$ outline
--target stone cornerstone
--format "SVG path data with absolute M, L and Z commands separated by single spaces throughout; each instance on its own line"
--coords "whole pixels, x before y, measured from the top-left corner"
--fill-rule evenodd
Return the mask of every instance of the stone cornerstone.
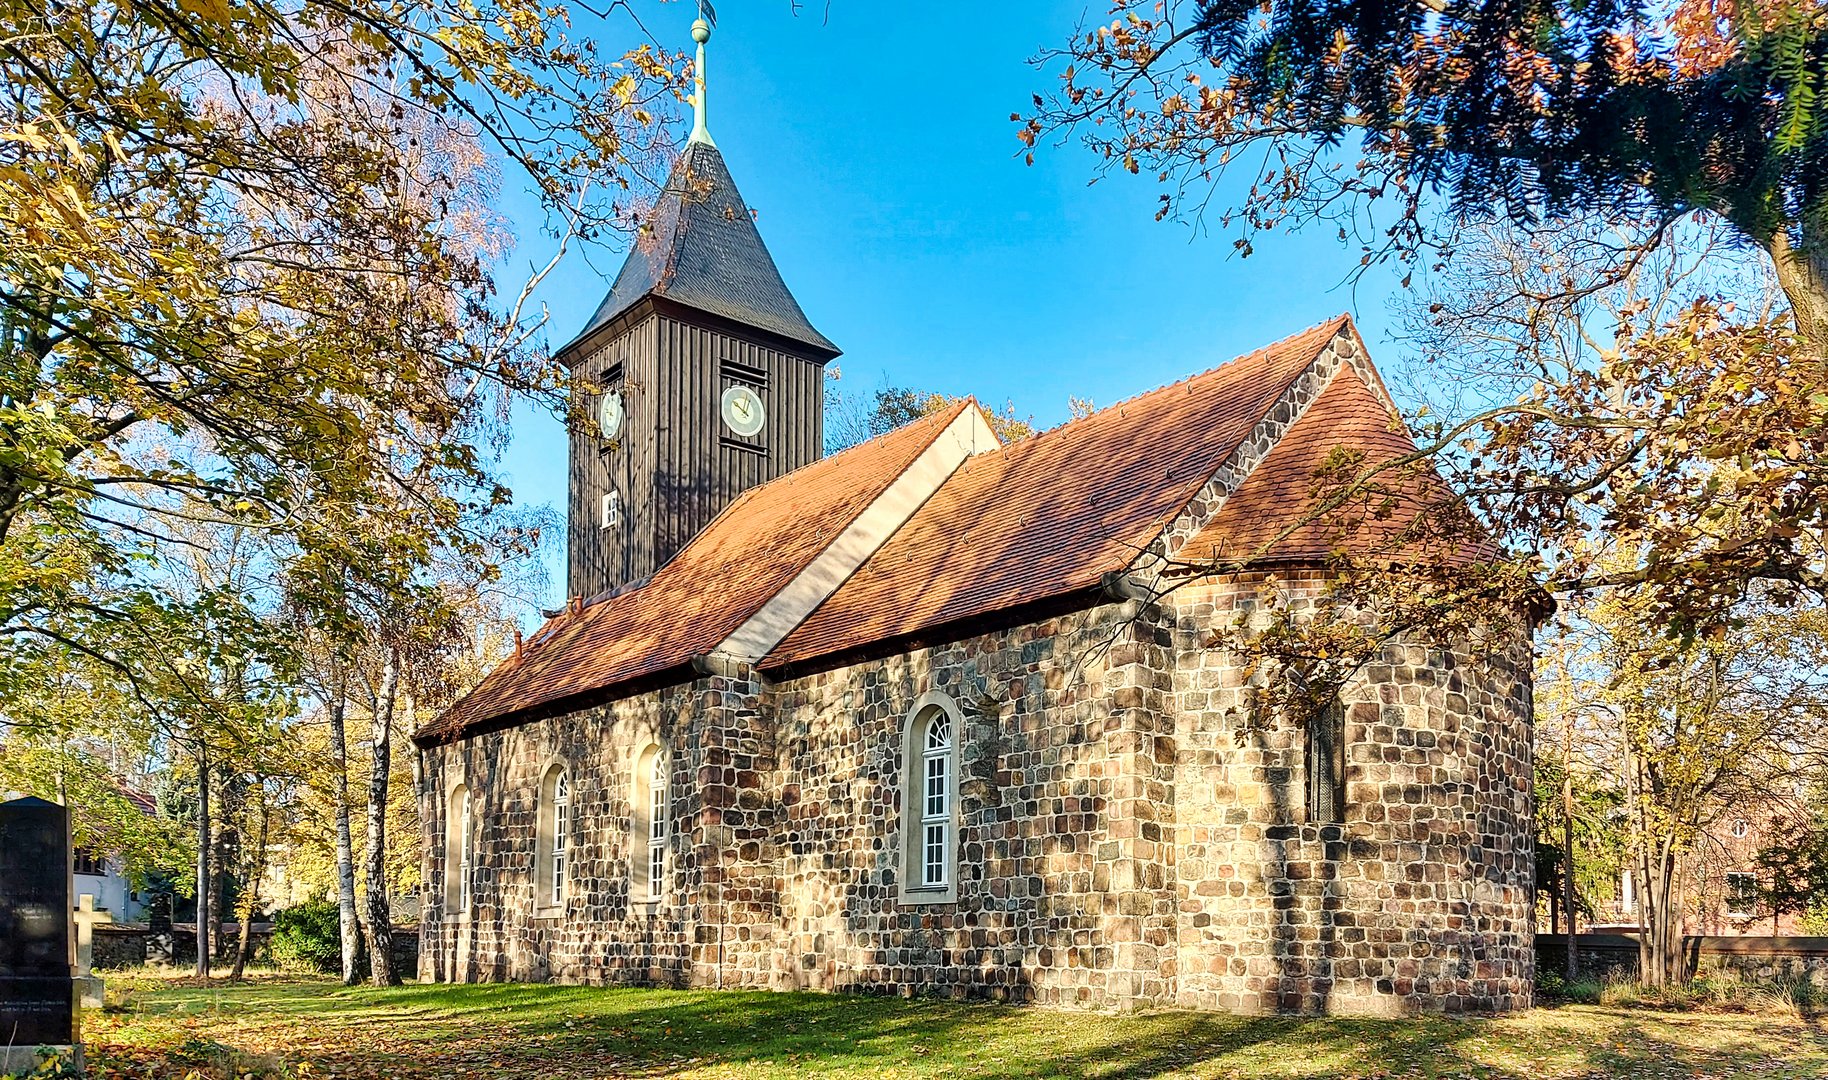
M 1306 820 L 1304 734 L 1289 721 L 1245 722 L 1238 661 L 1204 644 L 1211 629 L 1260 595 L 1261 575 L 1188 583 L 1152 607 L 1106 603 L 947 643 L 772 682 L 736 662 L 712 661 L 695 681 L 424 748 L 420 800 L 428 838 L 420 978 L 832 990 L 984 997 L 1088 1008 L 1176 1005 L 1229 1011 L 1378 1014 L 1505 1011 L 1530 1005 L 1534 963 L 1530 666 L 1526 629 L 1494 652 L 1391 645 L 1344 690 L 1345 798 L 1342 824 Z M 905 731 L 919 705 L 938 701 L 958 716 L 956 885 L 943 904 L 903 898 Z M 652 901 L 634 892 L 649 841 L 639 834 L 637 755 L 657 743 L 670 773 L 665 869 Z M 568 884 L 556 905 L 539 884 L 543 782 L 556 766 L 569 778 Z M 473 854 L 469 902 L 452 906 L 446 844 L 457 790 L 469 792 Z M 1320 576 L 1291 573 L 1277 583 L 1299 605 L 1322 588 Z

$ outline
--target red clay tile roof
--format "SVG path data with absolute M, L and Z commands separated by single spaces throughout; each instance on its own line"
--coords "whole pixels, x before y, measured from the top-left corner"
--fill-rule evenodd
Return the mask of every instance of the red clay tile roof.
M 773 669 L 1096 587 L 1104 573 L 1126 567 L 1186 505 L 1286 390 L 1350 320 L 1344 315 L 1210 371 L 967 461 L 922 508 L 760 664 Z
M 114 785 L 119 792 L 134 808 L 147 817 L 158 817 L 157 803 L 153 797 L 133 787 L 117 780 Z
M 792 472 L 742 494 L 642 587 L 551 619 L 521 649 L 519 658 L 502 664 L 440 718 L 421 728 L 414 738 L 422 744 L 454 738 L 483 725 L 687 665 L 695 657 L 709 652 L 798 574 L 930 444 L 971 402 L 964 403 Z
M 1224 504 L 1217 515 L 1178 552 L 1179 561 L 1206 564 L 1244 560 L 1254 563 L 1320 563 L 1342 556 L 1406 560 L 1428 558 L 1431 550 L 1443 550 L 1457 560 L 1487 549 L 1484 536 L 1443 538 L 1438 532 L 1443 520 L 1432 511 L 1448 505 L 1449 492 L 1427 461 L 1375 475 L 1376 489 L 1347 496 L 1338 506 L 1318 514 L 1318 501 L 1329 493 L 1316 485 L 1316 474 L 1337 447 L 1365 454 L 1348 475 L 1355 475 L 1413 452 L 1417 446 L 1380 396 L 1347 364 Z
M 765 670 L 907 645 L 1013 609 L 1035 610 L 1096 591 L 1105 572 L 1126 568 L 1172 522 L 1328 343 L 1351 326 L 1345 315 L 1197 376 L 964 462 L 925 504 L 759 664 Z M 643 587 L 549 621 L 521 651 L 416 738 L 425 744 L 586 704 L 603 692 L 689 680 L 691 660 L 710 652 L 789 583 L 971 404 L 964 403 L 744 493 Z M 1414 446 L 1376 390 L 1347 366 L 1180 554 L 1183 559 L 1250 555 L 1255 562 L 1321 561 L 1341 552 L 1406 540 L 1399 532 L 1415 515 L 1401 513 L 1446 491 L 1426 468 L 1401 478 L 1390 520 L 1374 519 L 1343 545 L 1338 520 L 1354 516 L 1351 503 L 1317 523 L 1299 522 L 1313 502 L 1315 470 L 1337 446 L 1360 450 L 1374 463 L 1410 452 Z M 1487 543 L 1476 535 L 1449 540 L 1468 548 Z

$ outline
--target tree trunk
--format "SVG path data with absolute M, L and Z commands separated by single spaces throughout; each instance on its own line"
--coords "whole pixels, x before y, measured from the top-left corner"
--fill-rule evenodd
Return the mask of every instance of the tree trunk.
M 212 811 L 212 827 L 215 852 L 212 858 L 211 897 L 213 960 L 228 960 L 230 942 L 221 932 L 222 916 L 234 914 L 229 894 L 232 870 L 239 862 L 240 849 L 245 840 L 238 823 L 244 819 L 246 798 L 245 776 L 231 769 L 220 768 Z
M 385 872 L 385 826 L 389 784 L 393 712 L 398 691 L 399 659 L 397 650 L 388 650 L 373 714 L 373 762 L 370 775 L 367 813 L 366 890 L 367 928 L 371 985 L 379 986 L 395 985 L 398 981 L 392 966 L 391 933 Z
M 1641 937 L 1640 956 L 1645 984 L 1662 987 L 1682 985 L 1688 981 L 1686 958 L 1682 954 L 1682 923 L 1676 877 L 1677 852 L 1674 837 L 1661 838 L 1654 855 L 1647 849 L 1643 860 L 1648 874 L 1644 896 L 1652 901 L 1654 918 L 1647 920 L 1646 933 Z
M 1571 982 L 1578 978 L 1579 968 L 1575 890 L 1574 810 L 1571 771 L 1572 743 L 1572 718 L 1568 718 L 1564 742 L 1562 804 L 1564 817 L 1563 906 L 1567 916 L 1566 953 L 1566 977 Z
M 342 982 L 353 986 L 359 979 L 360 928 L 358 923 L 347 770 L 346 718 L 347 686 L 339 683 L 330 714 L 330 734 L 334 773 L 332 780 L 336 835 L 336 854 Z
M 251 925 L 259 904 L 259 886 L 267 865 L 269 815 L 262 784 L 257 790 L 256 799 L 257 811 L 260 815 L 253 858 L 250 862 L 240 914 L 239 937 L 231 978 L 234 982 L 242 980 L 251 951 Z
M 1774 265 L 1777 280 L 1790 304 L 1801 336 L 1821 355 L 1828 355 L 1828 238 L 1812 236 L 1813 230 L 1805 229 L 1803 250 L 1794 249 L 1786 233 L 1778 231 L 1766 246 Z
M 1640 766 L 1628 737 L 1622 747 L 1630 834 L 1628 850 L 1632 856 L 1636 891 L 1636 910 L 1638 921 L 1639 981 L 1646 985 L 1661 986 L 1663 969 L 1656 944 L 1661 928 L 1658 905 L 1660 897 L 1652 884 L 1649 834 Z
M 211 932 L 211 910 L 212 876 L 210 872 L 212 841 L 209 794 L 209 764 L 207 748 L 199 743 L 197 754 L 197 766 L 199 779 L 199 793 L 197 831 L 198 846 L 196 892 L 196 958 L 194 972 L 197 977 L 204 978 L 210 976 L 211 943 L 214 936 Z

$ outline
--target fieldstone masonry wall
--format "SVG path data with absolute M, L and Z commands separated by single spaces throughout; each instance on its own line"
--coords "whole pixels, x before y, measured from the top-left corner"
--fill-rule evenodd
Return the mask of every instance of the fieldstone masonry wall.
M 1393 645 L 1344 689 L 1347 812 L 1341 825 L 1307 821 L 1304 733 L 1286 724 L 1252 725 L 1243 698 L 1243 674 L 1225 654 L 1202 647 L 1213 625 L 1228 624 L 1258 596 L 1259 581 L 1191 586 L 1174 594 L 1179 617 L 1175 678 L 1180 764 L 1177 825 L 1180 968 L 1178 1003 L 1227 1011 L 1397 1014 L 1420 1010 L 1489 1012 L 1528 1006 L 1533 978 L 1533 878 L 1529 655 L 1525 639 L 1504 654 L 1476 656 L 1413 645 Z M 1295 575 L 1276 583 L 1284 602 L 1298 609 L 1324 587 L 1323 580 Z
M 1171 1004 L 1249 1012 L 1501 1011 L 1530 1003 L 1533 926 L 1527 637 L 1495 657 L 1397 646 L 1348 690 L 1348 815 L 1340 827 L 1304 821 L 1302 734 L 1291 726 L 1241 724 L 1237 663 L 1201 642 L 1258 581 L 1184 586 L 1157 606 L 1109 605 L 777 683 L 732 666 L 682 686 L 422 751 L 427 888 L 421 977 L 934 993 L 1099 1008 Z M 960 746 L 955 902 L 924 905 L 901 901 L 903 729 L 916 702 L 936 692 L 952 703 Z M 673 830 L 664 900 L 651 906 L 630 900 L 631 859 L 646 857 L 630 830 L 633 755 L 656 738 L 671 756 Z M 533 880 L 539 779 L 554 760 L 572 776 L 572 879 L 563 911 L 536 912 Z M 477 816 L 475 892 L 467 912 L 443 910 L 448 792 L 469 784 Z

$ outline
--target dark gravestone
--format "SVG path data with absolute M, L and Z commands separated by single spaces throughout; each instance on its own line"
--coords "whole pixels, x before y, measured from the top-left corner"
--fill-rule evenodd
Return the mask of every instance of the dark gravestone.
M 145 959 L 147 963 L 155 965 L 169 965 L 177 963 L 177 958 L 172 923 L 172 895 L 166 891 L 154 894 L 148 910 L 148 931 Z
M 70 833 L 66 808 L 33 797 L 0 803 L 0 1049 L 26 1050 L 41 1045 L 69 1045 L 76 1042 L 75 984 L 72 977 Z

